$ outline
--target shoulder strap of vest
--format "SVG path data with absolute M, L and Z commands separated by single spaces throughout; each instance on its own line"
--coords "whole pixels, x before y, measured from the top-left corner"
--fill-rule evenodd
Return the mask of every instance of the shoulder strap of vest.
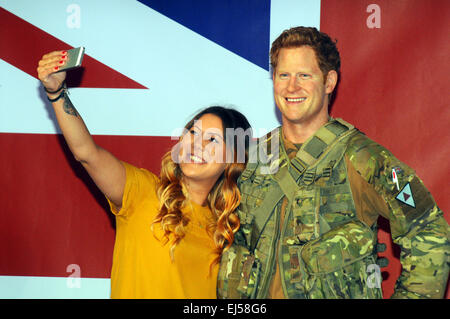
M 249 148 L 248 154 L 249 154 L 247 165 L 239 178 L 240 181 L 244 181 L 252 177 L 255 173 L 258 167 L 262 166 L 265 169 L 263 174 L 267 174 L 268 168 L 273 162 L 273 158 L 278 156 L 278 149 L 279 148 L 275 147 L 275 154 L 272 154 L 272 140 L 279 138 L 279 132 L 280 128 L 278 126 L 277 128 L 263 136 L 258 139 L 256 144 L 252 144 Z
M 333 119 L 323 126 L 312 136 L 304 143 L 294 158 L 290 162 L 289 171 L 297 182 L 300 176 L 304 174 L 307 168 L 314 166 L 318 162 L 320 158 L 324 156 L 336 143 L 349 135 L 356 133 L 357 130 L 350 124 L 339 118 L 337 119 Z
M 264 175 L 267 175 L 270 166 L 277 163 L 273 163 L 275 158 L 279 156 L 277 147 L 273 155 L 271 144 L 274 139 L 279 140 L 279 132 L 280 128 L 277 128 L 265 135 L 259 138 L 257 144 L 249 148 L 249 160 L 243 172 L 239 178 L 240 183 L 243 183 L 250 179 L 254 174 L 253 183 L 257 180 L 264 178 Z M 276 183 L 274 183 L 260 205 L 252 213 L 257 231 L 260 235 L 265 225 L 266 221 L 274 210 L 279 201 L 284 197 L 284 193 Z M 257 239 L 256 241 L 248 244 L 252 251 L 253 251 L 257 244 Z
M 323 126 L 306 142 L 305 142 L 291 163 L 295 170 L 290 170 L 288 165 L 279 168 L 277 172 L 272 175 L 274 179 L 277 183 L 278 187 L 273 187 L 261 204 L 253 213 L 255 217 L 255 223 L 260 235 L 270 217 L 279 201 L 286 195 L 290 203 L 292 203 L 294 195 L 299 187 L 297 183 L 299 177 L 310 167 L 315 165 L 327 152 L 330 149 L 338 142 L 351 134 L 357 133 L 354 126 L 340 119 L 334 119 Z M 252 245 L 252 250 L 257 246 L 258 239 Z
M 268 192 L 260 206 L 253 211 L 254 219 L 255 224 L 258 236 L 258 239 L 251 243 L 250 242 L 250 246 L 252 251 L 256 248 L 259 238 L 265 226 L 267 221 L 271 215 L 274 211 L 276 206 L 279 202 L 285 195 L 283 190 L 276 184 L 272 187 L 270 192 Z
M 288 199 L 289 205 L 295 200 L 294 196 L 299 187 L 288 170 L 286 166 L 282 167 L 274 177 L 275 180 L 278 184 L 283 193 Z M 325 232 L 331 229 L 325 219 L 319 214 L 319 219 L 320 229 Z

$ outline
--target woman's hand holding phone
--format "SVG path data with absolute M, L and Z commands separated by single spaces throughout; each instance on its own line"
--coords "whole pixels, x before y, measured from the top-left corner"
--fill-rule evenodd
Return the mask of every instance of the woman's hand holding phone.
M 47 91 L 53 92 L 61 87 L 66 77 L 66 71 L 70 69 L 80 67 L 84 56 L 84 46 L 66 51 L 55 51 L 44 55 L 39 62 L 37 70 L 38 72 L 38 78 L 40 79 Z
M 56 90 L 61 87 L 66 77 L 66 71 L 60 71 L 61 68 L 67 63 L 68 59 L 68 51 L 55 51 L 44 55 L 40 61 L 39 61 L 37 70 L 39 79 L 47 90 L 52 92 Z

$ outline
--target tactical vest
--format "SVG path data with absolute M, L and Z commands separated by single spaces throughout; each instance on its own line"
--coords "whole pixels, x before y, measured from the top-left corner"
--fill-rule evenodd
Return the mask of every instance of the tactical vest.
M 287 157 L 278 128 L 259 140 L 258 145 L 250 150 L 250 160 L 240 179 L 241 203 L 237 211 L 241 222 L 241 229 L 236 233 L 234 245 L 223 254 L 218 279 L 218 298 L 266 298 L 275 269 L 277 259 L 279 263 L 283 292 L 287 298 L 382 298 L 379 280 L 367 269 L 376 264 L 376 249 L 377 237 L 376 224 L 370 227 L 358 220 L 349 182 L 344 157 L 349 139 L 356 134 L 362 134 L 351 125 L 340 119 L 332 119 L 305 142 L 292 160 Z M 280 211 L 285 195 L 288 200 L 282 226 L 280 222 Z M 273 141 L 278 141 L 279 148 L 273 152 Z M 257 163 L 250 161 L 258 157 Z

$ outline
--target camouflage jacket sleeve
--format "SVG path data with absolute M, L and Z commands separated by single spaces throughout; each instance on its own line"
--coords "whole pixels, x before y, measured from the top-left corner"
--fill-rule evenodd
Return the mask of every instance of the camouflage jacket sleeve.
M 449 273 L 449 227 L 443 216 L 443 212 L 438 208 L 433 198 L 413 170 L 393 156 L 388 150 L 361 134 L 357 134 L 350 143 L 346 154 L 355 169 L 383 200 L 387 205 L 387 212 L 378 212 L 390 221 L 392 240 L 401 247 L 400 259 L 402 266 L 402 272 L 397 281 L 394 293 L 392 298 L 443 298 Z

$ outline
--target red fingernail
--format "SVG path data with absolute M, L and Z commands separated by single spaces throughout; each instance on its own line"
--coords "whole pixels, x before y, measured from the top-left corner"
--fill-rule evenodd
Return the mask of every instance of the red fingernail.
M 61 59 L 65 60 L 66 58 L 67 60 L 67 56 L 62 56 Z
M 59 68 L 57 65 L 54 69 L 54 70 L 58 70 Z
M 58 62 L 60 63 L 58 64 L 63 64 L 65 62 L 62 60 Z
M 67 51 L 62 51 L 63 56 L 64 55 L 67 54 Z

